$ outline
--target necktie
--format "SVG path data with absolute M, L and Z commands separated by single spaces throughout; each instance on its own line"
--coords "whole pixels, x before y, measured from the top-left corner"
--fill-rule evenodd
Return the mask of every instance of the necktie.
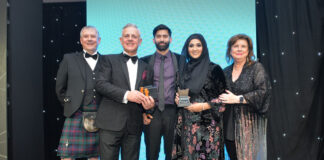
M 93 55 L 89 54 L 90 53 L 85 53 L 85 58 L 89 58 L 90 57 L 94 59 L 95 61 L 97 59 L 98 55 L 97 54 Z
M 160 111 L 163 111 L 165 108 L 164 86 L 164 61 L 166 57 L 165 56 L 161 56 L 160 70 L 159 75 L 159 85 L 158 92 L 159 90 L 158 101 L 159 99 L 158 107 Z
M 126 54 L 123 55 L 127 58 L 128 61 L 131 57 L 131 59 L 133 64 L 135 64 L 138 58 L 137 56 L 130 56 Z

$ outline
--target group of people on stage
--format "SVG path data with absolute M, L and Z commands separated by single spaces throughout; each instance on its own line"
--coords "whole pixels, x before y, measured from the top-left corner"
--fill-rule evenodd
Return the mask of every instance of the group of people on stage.
M 224 160 L 224 145 L 225 145 L 231 160 L 265 160 L 267 156 L 266 147 L 267 112 L 269 108 L 271 87 L 269 79 L 262 64 L 254 60 L 253 46 L 251 38 L 243 34 L 234 35 L 227 43 L 226 60 L 230 65 L 224 69 L 210 60 L 209 52 L 203 35 L 196 33 L 189 36 L 185 42 L 181 54 L 175 53 L 169 49 L 169 45 L 172 41 L 172 32 L 168 26 L 161 24 L 155 27 L 153 31 L 153 41 L 157 50 L 151 55 L 139 58 L 137 51 L 142 41 L 138 27 L 133 24 L 128 24 L 123 27 L 120 42 L 124 50 L 118 54 L 102 55 L 96 50 L 101 40 L 98 30 L 92 26 L 84 26 L 79 34 L 83 52 L 65 54 L 58 71 L 56 81 L 56 92 L 59 100 L 64 107 L 65 120 L 58 148 L 58 156 L 65 160 L 80 158 L 87 158 L 91 160 L 118 160 L 120 153 L 123 160 L 138 160 L 142 132 L 144 131 L 146 150 L 146 159 L 151 160 L 157 160 L 159 156 L 161 140 L 163 136 L 164 144 L 165 159 L 202 160 Z M 189 89 L 190 105 L 185 107 L 178 107 L 179 101 L 178 90 Z M 99 131 L 85 128 L 85 113 L 94 112 L 95 128 L 99 128 Z M 155 98 L 142 92 L 139 87 L 152 86 L 157 89 Z

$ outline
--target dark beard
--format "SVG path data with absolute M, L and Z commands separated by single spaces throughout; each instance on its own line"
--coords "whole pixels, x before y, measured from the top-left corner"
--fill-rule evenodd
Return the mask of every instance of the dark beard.
M 169 48 L 169 44 L 171 43 L 167 42 L 166 41 L 165 45 L 162 46 L 161 44 L 160 46 L 161 42 L 159 43 L 155 43 L 157 50 L 162 51 L 164 51 L 168 49 Z

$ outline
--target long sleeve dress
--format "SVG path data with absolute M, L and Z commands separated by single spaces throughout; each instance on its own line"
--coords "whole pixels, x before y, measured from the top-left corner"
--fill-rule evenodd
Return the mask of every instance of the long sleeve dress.
M 219 108 L 221 105 L 217 103 L 212 103 L 211 100 L 218 97 L 222 93 L 225 91 L 226 85 L 224 74 L 221 68 L 217 65 L 213 63 L 210 63 L 206 80 L 199 94 L 195 94 L 189 93 L 191 103 L 198 102 L 208 102 L 212 108 L 201 112 L 191 112 L 183 108 L 179 108 L 177 122 L 175 132 L 175 136 L 172 155 L 172 159 L 195 160 L 199 159 L 214 160 L 224 160 L 224 150 L 223 127 L 222 113 L 219 112 Z
M 238 104 L 226 105 L 226 109 L 224 115 L 224 130 L 225 138 L 234 141 L 235 139 L 236 151 L 238 160 L 266 160 L 267 156 L 266 151 L 266 139 L 267 119 L 265 114 L 268 110 L 270 105 L 270 92 L 271 88 L 269 79 L 261 63 L 257 62 L 250 65 L 245 64 L 239 77 L 234 83 L 232 79 L 233 64 L 224 69 L 224 72 L 229 90 L 236 95 L 242 95 L 247 102 L 247 104 Z

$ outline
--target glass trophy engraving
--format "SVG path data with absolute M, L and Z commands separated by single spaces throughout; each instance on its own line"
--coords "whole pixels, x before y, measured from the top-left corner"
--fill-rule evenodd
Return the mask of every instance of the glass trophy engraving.
M 178 107 L 186 107 L 191 105 L 189 97 L 189 89 L 178 89 L 179 99 Z

